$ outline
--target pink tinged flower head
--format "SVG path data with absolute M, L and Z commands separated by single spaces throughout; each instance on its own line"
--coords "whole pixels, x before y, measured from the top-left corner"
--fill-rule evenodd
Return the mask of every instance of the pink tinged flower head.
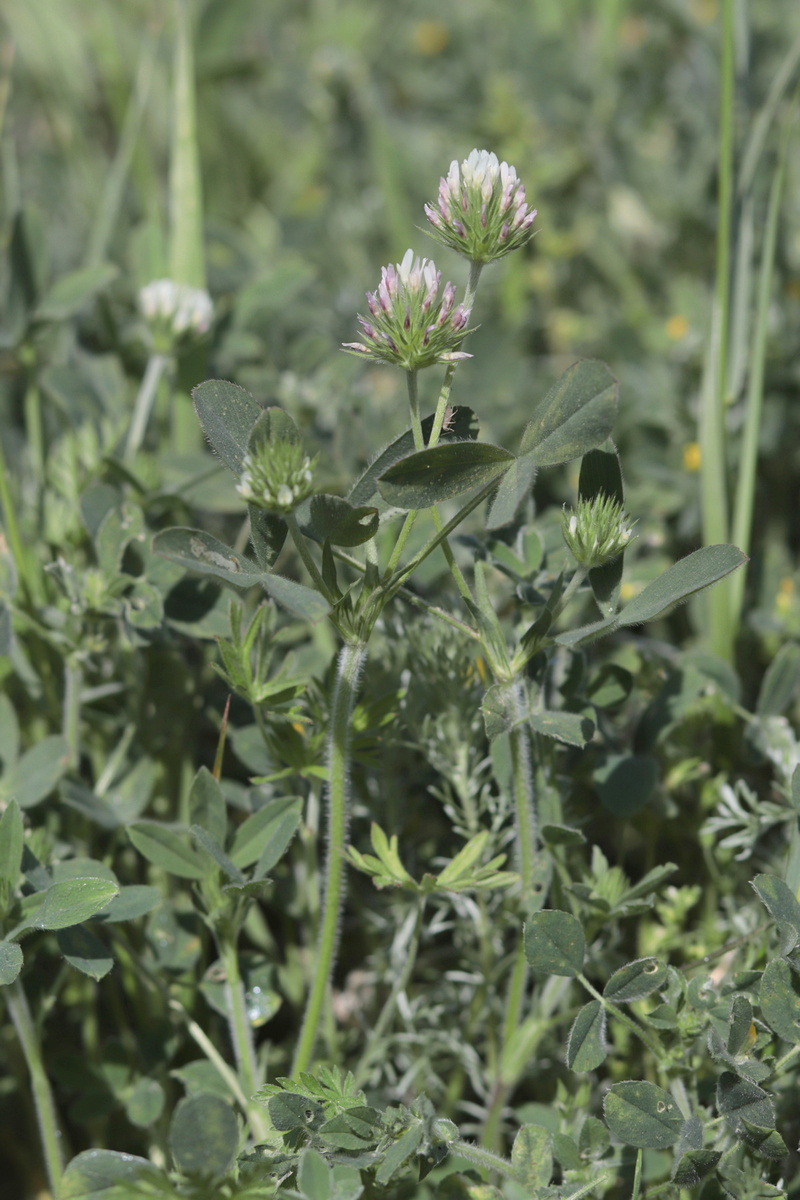
M 432 235 L 475 263 L 488 263 L 524 245 L 531 235 L 525 189 L 514 167 L 499 158 L 492 152 L 475 148 L 460 164 L 453 162 L 446 178 L 440 179 L 438 220 L 432 218 L 433 208 L 429 205 L 425 210 L 432 227 Z

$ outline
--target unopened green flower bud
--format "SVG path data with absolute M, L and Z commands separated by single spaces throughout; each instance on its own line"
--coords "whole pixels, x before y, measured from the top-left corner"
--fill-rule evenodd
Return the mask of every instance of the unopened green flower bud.
M 514 167 L 499 161 L 494 153 L 475 149 L 460 165 L 454 160 L 446 177 L 441 178 L 437 206 L 425 204 L 425 212 L 438 240 L 473 262 L 484 264 L 494 261 L 523 246 L 533 235 L 532 225 L 537 213 L 535 209 L 528 210 L 525 188 L 519 179 Z
M 450 281 L 446 284 L 440 298 L 438 293 L 441 276 L 432 260 L 416 258 L 410 248 L 400 263 L 383 267 L 381 282 L 374 293 L 366 293 L 370 318 L 358 317 L 365 343 L 344 343 L 346 350 L 409 370 L 416 370 L 442 362 L 452 362 L 472 356 L 458 349 L 467 331 L 469 312 L 462 304 L 455 305 L 455 287 Z
M 576 509 L 565 509 L 562 519 L 562 533 L 566 544 L 578 564 L 588 570 L 595 568 L 619 556 L 634 536 L 633 530 L 621 505 L 612 498 L 601 493 L 592 499 L 581 499 Z
M 311 459 L 305 452 L 300 441 L 278 438 L 261 443 L 257 453 L 249 452 L 245 454 L 237 490 L 244 500 L 268 511 L 286 513 L 294 509 L 313 492 L 313 473 L 318 458 Z

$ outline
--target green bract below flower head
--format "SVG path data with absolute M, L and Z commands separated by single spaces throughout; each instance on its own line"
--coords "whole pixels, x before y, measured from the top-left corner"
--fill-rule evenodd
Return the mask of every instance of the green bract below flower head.
M 528 209 L 525 188 L 518 178 L 514 167 L 499 161 L 495 153 L 474 149 L 460 165 L 454 160 L 446 177 L 441 178 L 437 207 L 426 203 L 425 212 L 435 231 L 434 236 L 442 243 L 474 262 L 485 264 L 500 258 L 524 245 L 533 235 L 532 225 L 537 211 Z
M 416 370 L 443 362 L 452 362 L 472 356 L 458 349 L 465 335 L 469 312 L 462 304 L 455 306 L 455 286 L 448 281 L 439 297 L 440 274 L 432 260 L 420 259 L 409 248 L 401 263 L 382 267 L 381 282 L 374 293 L 366 293 L 370 319 L 358 316 L 365 342 L 343 344 L 346 350 L 410 370 Z
M 580 500 L 576 509 L 565 510 L 562 519 L 562 533 L 566 544 L 578 564 L 588 570 L 595 568 L 618 557 L 633 538 L 633 530 L 621 505 L 612 498 L 601 493 L 594 498 Z
M 261 444 L 257 453 L 247 452 L 244 457 L 237 492 L 249 503 L 269 511 L 281 513 L 290 512 L 313 492 L 313 472 L 318 458 L 311 459 L 305 453 L 301 442 L 282 438 L 275 438 Z

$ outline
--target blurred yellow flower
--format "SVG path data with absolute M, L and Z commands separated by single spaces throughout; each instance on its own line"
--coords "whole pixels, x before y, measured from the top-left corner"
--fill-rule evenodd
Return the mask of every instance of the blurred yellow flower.
M 795 588 L 795 584 L 793 579 L 787 577 L 781 580 L 776 599 L 776 607 L 778 611 L 784 613 L 788 611 L 791 605 Z
M 669 318 L 666 324 L 666 332 L 668 337 L 672 340 L 676 341 L 685 337 L 689 329 L 689 321 L 682 315 L 678 314 Z
M 693 472 L 699 470 L 701 463 L 701 451 L 698 442 L 689 442 L 683 448 L 683 466 L 686 471 Z
M 417 53 L 424 56 L 435 56 L 443 52 L 450 40 L 449 31 L 443 22 L 435 20 L 426 20 L 418 23 L 415 27 L 413 33 L 413 45 Z

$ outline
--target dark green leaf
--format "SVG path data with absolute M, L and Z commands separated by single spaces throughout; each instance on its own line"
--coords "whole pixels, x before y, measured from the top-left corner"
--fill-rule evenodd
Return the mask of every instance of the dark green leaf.
M 33 928 L 57 930 L 80 924 L 105 908 L 119 892 L 118 885 L 107 879 L 99 878 L 70 879 L 55 883 L 44 893 L 43 903 L 35 912 L 32 922 Z
M 184 837 L 166 826 L 153 822 L 138 822 L 128 827 L 128 834 L 134 845 L 147 860 L 180 878 L 201 879 L 206 873 L 204 863 L 193 849 L 187 845 Z
M 240 476 L 251 430 L 264 410 L 246 390 L 228 381 L 210 380 L 195 387 L 192 392 L 196 412 L 204 433 L 215 451 L 236 476 Z
M 511 1161 L 519 1180 L 530 1196 L 535 1196 L 541 1188 L 545 1188 L 549 1184 L 553 1171 L 553 1159 L 550 1133 L 542 1127 L 534 1124 L 526 1124 L 519 1129 L 513 1143 Z
M 507 685 L 503 684 L 493 684 L 484 695 L 481 707 L 487 737 L 492 741 L 499 736 L 523 724 L 526 717 L 525 710 L 521 711 Z
M 699 1183 L 714 1170 L 721 1157 L 721 1152 L 701 1149 L 689 1151 L 683 1155 L 677 1165 L 673 1175 L 673 1181 L 678 1187 L 685 1188 L 695 1187 Z
M 43 321 L 59 321 L 64 320 L 76 314 L 96 295 L 106 289 L 118 273 L 118 268 L 111 264 L 98 264 L 100 265 L 81 268 L 63 276 L 55 282 L 41 300 L 35 314 L 37 319 Z
M 759 1000 L 763 1017 L 772 1029 L 784 1040 L 792 1044 L 800 1044 L 800 991 L 796 977 L 785 959 L 781 958 L 769 962 L 760 981 Z
M 271 571 L 284 545 L 288 532 L 288 527 L 283 517 L 250 504 L 248 510 L 250 525 L 250 537 L 257 561 L 262 571 Z
M 579 1138 L 579 1149 L 583 1158 L 598 1158 L 604 1155 L 610 1144 L 610 1138 L 607 1128 L 600 1119 L 587 1115 L 581 1127 Z
M 376 457 L 351 490 L 347 500 L 355 507 L 365 505 L 378 491 L 378 479 L 392 465 L 413 452 L 415 448 L 412 430 L 407 430 Z M 442 443 L 450 440 L 476 440 L 478 431 L 478 422 L 474 411 L 465 406 L 458 406 L 453 409 L 447 430 L 443 430 L 441 437 Z M 422 421 L 423 440 L 427 443 L 430 439 L 434 418 L 432 414 Z
M 311 623 L 319 621 L 330 612 L 330 606 L 321 594 L 310 588 L 276 574 L 263 574 L 259 581 L 264 590 L 278 603 L 291 613 Z
M 226 804 L 220 784 L 206 767 L 201 767 L 194 779 L 190 790 L 189 803 L 192 823 L 200 826 L 221 846 L 225 845 L 227 825 Z
M 14 942 L 4 940 L 0 942 L 0 986 L 10 985 L 17 977 L 23 964 L 23 955 L 20 947 Z
M 230 850 L 231 861 L 239 868 L 248 867 L 263 856 L 265 864 L 262 874 L 266 874 L 279 859 L 294 835 L 300 820 L 302 809 L 302 800 L 292 797 L 284 797 L 270 802 L 244 821 L 237 831 Z
M 324 1122 L 324 1107 L 316 1101 L 295 1093 L 282 1092 L 271 1097 L 268 1102 L 268 1110 L 275 1129 L 282 1133 L 297 1129 L 318 1130 Z
M 96 980 L 102 979 L 113 967 L 114 960 L 107 947 L 88 929 L 82 924 L 57 931 L 56 939 L 60 952 L 69 963 L 78 970 Z
M 44 738 L 24 754 L 4 775 L 0 784 L 0 795 L 8 800 L 15 799 L 21 808 L 34 807 L 50 793 L 62 777 L 70 762 L 70 749 L 65 737 L 54 735 Z
M 683 1119 L 671 1095 L 659 1087 L 647 1081 L 626 1081 L 612 1086 L 605 1098 L 604 1107 L 606 1122 L 613 1133 L 625 1143 L 638 1148 L 663 1149 L 673 1145 L 679 1138 Z
M 413 453 L 388 468 L 378 479 L 379 491 L 392 506 L 407 510 L 426 508 L 472 489 L 483 486 L 502 474 L 514 460 L 514 456 L 503 448 L 489 444 L 468 441 L 444 443 Z
M 748 998 L 742 995 L 736 995 L 732 1000 L 730 1025 L 726 1049 L 728 1054 L 732 1056 L 738 1055 L 751 1039 L 751 1029 L 754 1036 L 755 1031 L 752 1022 L 752 1006 Z
M 171 527 L 160 532 L 153 538 L 153 551 L 187 570 L 215 577 L 240 588 L 246 588 L 259 585 L 265 577 L 256 563 L 235 552 L 228 546 L 204 531 L 182 527 Z
M 737 1133 L 743 1133 L 746 1121 L 765 1128 L 774 1128 L 774 1117 L 772 1105 L 769 1095 L 755 1084 L 730 1072 L 723 1072 L 718 1081 L 717 1094 L 717 1105 L 720 1112 Z
M 246 882 L 243 874 L 234 865 L 214 838 L 204 829 L 198 825 L 191 825 L 191 832 L 199 846 L 207 853 L 210 859 L 225 875 L 230 882 L 241 886 Z
M 595 770 L 595 787 L 605 808 L 616 816 L 631 816 L 645 806 L 651 798 L 658 781 L 659 765 L 656 759 L 643 755 L 611 755 L 603 766 Z
M 355 1151 L 362 1150 L 376 1140 L 376 1131 L 380 1124 L 380 1114 L 374 1109 L 362 1106 L 356 1106 L 338 1114 L 326 1122 L 319 1130 L 319 1136 L 329 1145 L 341 1149 Z
M 9 801 L 0 821 L 0 887 L 5 884 L 12 889 L 16 886 L 20 873 L 24 833 L 23 822 L 18 802 L 13 798 Z
M 220 1176 L 230 1168 L 237 1152 L 239 1136 L 237 1119 L 230 1106 L 217 1095 L 201 1094 L 178 1101 L 170 1127 L 169 1140 L 171 1152 L 178 1169 L 189 1175 Z
M 574 1138 L 566 1134 L 558 1132 L 553 1134 L 552 1141 L 554 1157 L 565 1170 L 572 1170 L 580 1168 L 582 1164 L 578 1145 Z
M 560 644 L 571 646 L 594 640 L 619 628 L 645 623 L 663 615 L 674 606 L 726 576 L 747 561 L 746 557 L 738 548 L 728 545 L 713 545 L 696 551 L 672 566 L 659 578 L 647 586 L 619 613 L 602 621 L 559 635 L 555 640 Z
M 360 545 L 374 536 L 379 524 L 379 515 L 376 507 L 355 507 L 348 501 L 334 495 L 317 494 L 299 506 L 296 512 L 297 521 L 303 533 L 321 543 L 327 540 L 333 545 L 352 547 Z
M 756 709 L 759 716 L 764 717 L 782 715 L 789 707 L 800 689 L 800 646 L 793 642 L 788 642 L 781 646 L 765 673 L 759 693 Z
M 629 671 L 615 663 L 607 663 L 602 665 L 589 681 L 586 691 L 587 699 L 599 709 L 613 708 L 624 702 L 630 694 L 633 686 L 633 675 Z
M 776 1161 L 784 1158 L 790 1153 L 782 1137 L 774 1128 L 759 1126 L 744 1119 L 741 1135 L 746 1144 L 761 1157 Z
M 531 711 L 528 718 L 534 731 L 543 735 L 571 745 L 584 746 L 592 738 L 595 728 L 593 722 L 587 717 L 562 711 L 540 711 Z
M 583 456 L 579 480 L 579 494 L 582 499 L 590 500 L 602 495 L 612 498 L 621 506 L 624 502 L 624 492 L 619 457 L 615 450 L 594 449 Z M 613 560 L 589 571 L 588 579 L 597 604 L 602 614 L 607 617 L 616 612 L 619 601 L 620 587 L 624 564 L 624 551 Z
M 605 1042 L 606 1024 L 605 1012 L 600 1001 L 592 1000 L 581 1008 L 574 1021 L 569 1034 L 566 1051 L 566 1062 L 568 1067 L 577 1072 L 584 1072 L 596 1069 L 606 1059 L 607 1049 Z
M 521 504 L 531 493 L 538 469 L 532 455 L 524 455 L 517 458 L 509 467 L 491 498 L 487 508 L 486 527 L 489 531 L 497 530 L 509 525 L 515 520 Z
M 533 418 L 522 434 L 520 455 L 531 454 L 538 466 L 555 465 L 581 456 L 605 441 L 611 433 L 616 413 L 618 386 L 606 365 L 598 360 L 582 360 L 570 367 L 548 392 L 537 408 Z
M 404 1132 L 400 1138 L 384 1152 L 383 1160 L 376 1174 L 376 1181 L 380 1186 L 385 1186 L 396 1172 L 416 1153 L 422 1141 L 424 1134 L 424 1128 L 421 1122 L 412 1126 Z
M 642 999 L 663 986 L 667 977 L 667 966 L 653 958 L 644 958 L 629 963 L 615 971 L 606 984 L 603 990 L 603 996 L 615 1003 L 629 1003 Z
M 585 953 L 585 937 L 579 921 L 569 913 L 557 910 L 547 910 L 535 913 L 525 927 L 524 940 L 526 957 L 533 971 L 538 974 L 552 974 L 564 976 L 574 976 L 581 971 Z

